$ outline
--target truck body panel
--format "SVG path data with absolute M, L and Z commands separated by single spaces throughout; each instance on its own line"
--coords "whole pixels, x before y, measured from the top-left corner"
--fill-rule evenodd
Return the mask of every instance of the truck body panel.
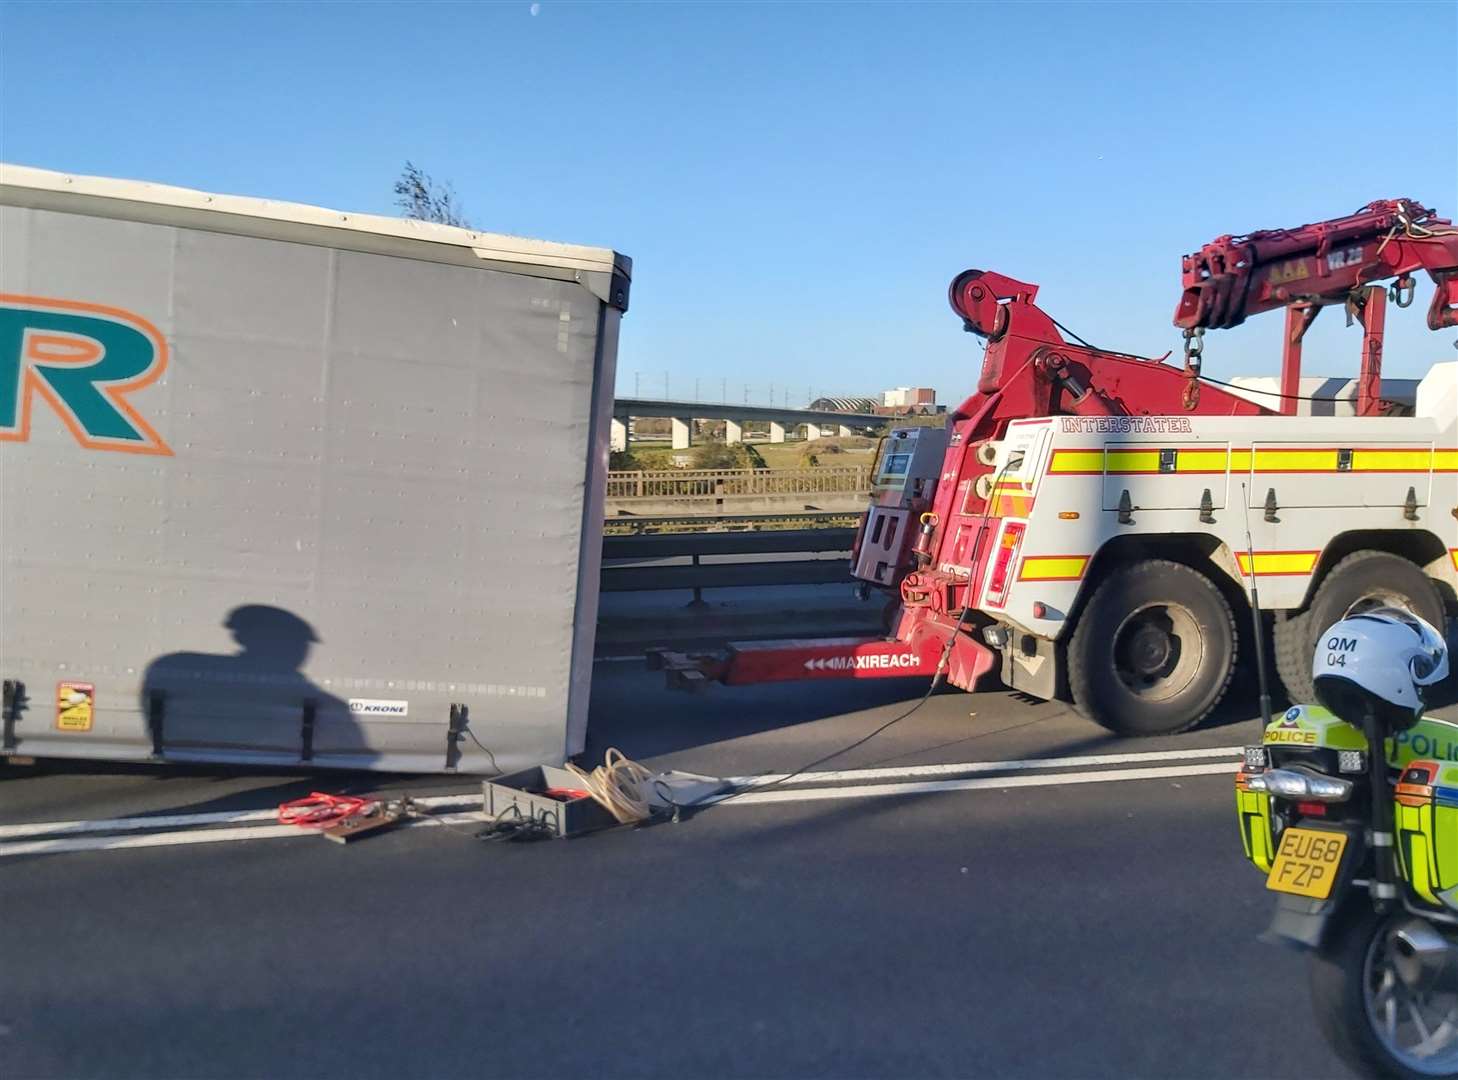
M 996 467 L 1021 453 L 1031 429 L 1044 433 L 1043 476 L 1019 476 L 1024 500 L 997 525 L 1027 524 L 1004 603 L 989 604 L 984 580 L 980 608 L 1039 638 L 1060 639 L 1084 589 L 1096 584 L 1099 553 L 1111 542 L 1125 538 L 1182 535 L 1208 538 L 1225 555 L 1224 567 L 1246 581 L 1251 570 L 1245 535 L 1248 520 L 1263 607 L 1275 611 L 1300 609 L 1308 599 L 1309 585 L 1331 541 L 1350 530 L 1430 533 L 1452 557 L 1429 572 L 1454 585 L 1458 536 L 1458 363 L 1436 364 L 1423 384 L 1433 389 L 1424 402 L 1429 412 L 1411 417 L 1058 417 L 1011 424 Z M 944 563 L 949 573 L 970 572 L 971 566 Z M 1121 522 L 1119 508 L 1127 494 L 1128 516 Z M 1034 616 L 1035 602 L 1047 610 L 1044 618 Z M 1265 512 L 1272 493 L 1274 514 Z
M 37 756 L 206 761 L 424 771 L 511 771 L 578 752 L 585 738 L 618 320 L 626 306 L 631 263 L 613 252 L 239 198 L 4 166 L 0 179 L 1 372 L 18 391 L 0 399 L 0 616 L 0 671 L 8 685 L 4 752 Z

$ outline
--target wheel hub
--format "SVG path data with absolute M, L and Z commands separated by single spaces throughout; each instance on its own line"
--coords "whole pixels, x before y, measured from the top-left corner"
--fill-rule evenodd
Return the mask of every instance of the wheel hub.
M 1149 604 L 1129 614 L 1115 632 L 1113 650 L 1114 665 L 1120 681 L 1134 694 L 1149 701 L 1164 700 L 1181 692 L 1194 678 L 1204 652 L 1203 640 L 1198 622 L 1190 611 L 1181 604 Z
M 1154 675 L 1165 667 L 1171 655 L 1173 644 L 1170 634 L 1166 630 L 1146 621 L 1133 631 L 1130 643 L 1130 655 L 1131 667 L 1141 675 Z

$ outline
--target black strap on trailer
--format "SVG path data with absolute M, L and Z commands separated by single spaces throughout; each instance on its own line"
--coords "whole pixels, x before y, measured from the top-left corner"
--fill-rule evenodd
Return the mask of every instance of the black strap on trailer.
M 15 726 L 25 699 L 24 683 L 18 680 L 4 679 L 3 684 L 3 702 L 0 702 L 0 747 L 7 751 L 13 750 L 17 744 Z
M 460 748 L 469 719 L 469 711 L 467 705 L 460 703 L 452 703 L 449 708 L 449 718 L 446 742 L 445 770 L 450 771 L 455 770 L 462 756 Z
M 301 761 L 308 762 L 313 759 L 314 751 L 314 739 L 317 703 L 313 698 L 303 701 L 301 727 Z
M 149 693 L 147 719 L 149 732 L 152 744 L 151 757 L 155 759 L 161 759 L 164 755 L 164 724 L 165 696 L 162 691 L 153 690 Z

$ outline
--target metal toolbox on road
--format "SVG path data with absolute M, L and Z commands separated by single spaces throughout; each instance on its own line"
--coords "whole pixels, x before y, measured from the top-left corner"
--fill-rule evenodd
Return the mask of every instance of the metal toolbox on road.
M 582 784 L 578 777 L 564 769 L 552 766 L 540 766 L 483 782 L 483 810 L 487 820 L 496 823 L 523 820 L 540 823 L 560 838 L 616 825 L 617 821 L 605 807 L 592 798 L 563 799 L 550 796 L 543 792 L 578 790 Z

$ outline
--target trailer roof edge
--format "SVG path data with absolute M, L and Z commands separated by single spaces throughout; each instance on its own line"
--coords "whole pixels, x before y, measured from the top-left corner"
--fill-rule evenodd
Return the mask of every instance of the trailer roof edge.
M 631 259 L 611 249 L 578 245 L 491 233 L 410 219 L 342 211 L 303 204 L 236 195 L 220 194 L 150 182 L 72 174 L 0 161 L 0 186 L 112 199 L 371 234 L 468 249 L 485 261 L 550 266 L 631 277 Z

